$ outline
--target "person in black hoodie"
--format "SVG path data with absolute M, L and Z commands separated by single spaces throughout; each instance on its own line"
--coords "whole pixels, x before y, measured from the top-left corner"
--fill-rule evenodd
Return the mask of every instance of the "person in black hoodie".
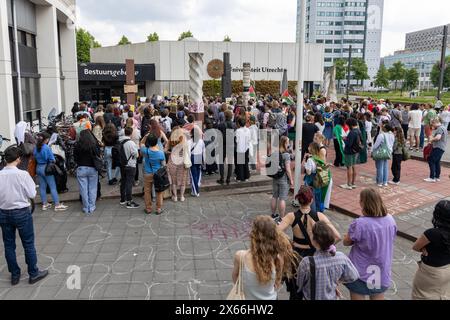
M 100 150 L 96 139 L 90 130 L 85 130 L 80 133 L 80 138 L 76 144 L 74 150 L 74 157 L 77 164 L 78 168 L 76 173 L 83 205 L 83 212 L 87 215 L 91 215 L 96 209 L 96 204 L 98 185 L 99 174 L 96 168 L 96 160 L 100 158 Z
M 118 181 L 118 177 L 120 176 L 120 172 L 119 167 L 113 170 L 112 165 L 113 165 L 112 154 L 112 149 L 118 142 L 119 137 L 117 129 L 113 123 L 108 123 L 103 131 L 103 143 L 105 147 L 104 154 L 104 159 L 106 166 L 107 176 L 109 185 L 116 185 Z
M 234 149 L 234 134 L 232 139 L 227 139 L 227 130 L 235 130 L 235 126 L 232 121 L 233 117 L 233 113 L 228 110 L 225 113 L 225 122 L 219 124 L 218 129 L 221 133 L 223 138 L 223 146 L 222 150 L 218 150 L 219 162 L 220 180 L 217 181 L 217 183 L 222 185 L 225 183 L 224 179 L 225 169 L 225 163 L 227 163 L 227 178 L 226 183 L 229 185 L 231 180 L 231 176 L 233 172 Z
M 148 107 L 146 107 L 143 112 L 144 112 L 144 115 L 142 119 L 141 126 L 141 137 L 145 137 L 148 133 L 150 129 L 150 122 L 152 117 L 151 115 L 150 108 Z

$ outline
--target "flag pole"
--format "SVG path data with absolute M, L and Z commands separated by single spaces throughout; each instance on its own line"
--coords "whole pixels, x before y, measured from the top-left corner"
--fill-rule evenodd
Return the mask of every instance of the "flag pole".
M 299 50 L 298 73 L 297 101 L 296 120 L 296 140 L 295 144 L 296 148 L 295 163 L 295 195 L 297 195 L 299 191 L 302 184 L 302 166 L 301 168 L 302 160 L 302 141 L 303 121 L 304 99 L 304 68 L 305 46 L 306 18 L 306 0 L 301 0 L 300 25 Z M 298 206 L 298 202 L 294 200 L 293 204 Z

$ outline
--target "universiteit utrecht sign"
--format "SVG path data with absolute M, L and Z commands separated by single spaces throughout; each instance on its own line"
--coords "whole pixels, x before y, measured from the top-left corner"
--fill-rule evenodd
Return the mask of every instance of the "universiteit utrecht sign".
M 251 68 L 251 70 L 252 73 L 282 73 L 284 70 L 284 68 L 278 67 L 274 68 L 266 67 L 255 67 Z M 243 72 L 243 68 L 241 67 L 234 67 L 236 68 L 232 68 L 232 72 Z

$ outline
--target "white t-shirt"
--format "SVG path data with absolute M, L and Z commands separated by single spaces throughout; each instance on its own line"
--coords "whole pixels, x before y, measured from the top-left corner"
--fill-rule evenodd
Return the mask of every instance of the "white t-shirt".
M 422 111 L 419 110 L 409 111 L 410 122 L 409 123 L 409 128 L 416 129 L 420 129 L 422 124 L 422 120 L 423 116 L 422 115 Z
M 321 124 L 317 122 L 316 124 L 315 122 L 316 127 L 318 128 L 320 133 L 323 134 L 325 127 L 325 125 L 321 125 Z
M 245 153 L 250 147 L 251 138 L 251 134 L 249 129 L 245 127 L 236 130 L 236 136 L 237 148 L 236 148 L 238 153 Z

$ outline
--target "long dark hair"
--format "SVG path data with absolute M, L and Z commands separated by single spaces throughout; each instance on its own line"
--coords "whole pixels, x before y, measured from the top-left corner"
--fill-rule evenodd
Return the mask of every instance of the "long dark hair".
M 83 130 L 82 132 L 81 130 L 79 141 L 78 139 L 78 144 L 81 152 L 91 153 L 97 146 L 98 145 L 96 139 L 93 134 L 90 130 Z
M 433 213 L 433 221 L 432 221 L 434 228 L 440 229 L 445 232 L 442 235 L 442 240 L 445 245 L 447 249 L 447 253 L 450 253 L 450 201 L 444 200 L 437 204 Z
M 41 152 L 43 146 L 46 140 L 47 140 L 51 137 L 50 136 L 49 134 L 45 132 L 42 132 L 37 135 L 36 143 L 36 147 L 38 152 Z

